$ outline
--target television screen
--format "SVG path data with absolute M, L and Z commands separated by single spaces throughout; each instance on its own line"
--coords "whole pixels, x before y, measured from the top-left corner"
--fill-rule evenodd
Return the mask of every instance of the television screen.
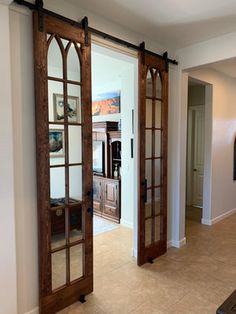
M 103 163 L 104 157 L 103 158 L 104 151 L 104 142 L 102 141 L 93 141 L 93 172 L 100 174 L 103 174 L 104 172 L 104 161 Z

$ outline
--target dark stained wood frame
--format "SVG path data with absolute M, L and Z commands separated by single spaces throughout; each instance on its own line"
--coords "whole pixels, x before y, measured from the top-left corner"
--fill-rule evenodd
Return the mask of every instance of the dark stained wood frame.
M 34 40 L 35 80 L 36 139 L 37 161 L 37 188 L 38 210 L 39 265 L 39 296 L 40 314 L 47 314 L 55 313 L 78 300 L 80 296 L 88 294 L 93 291 L 93 227 L 91 213 L 87 210 L 92 207 L 92 130 L 91 97 L 91 39 L 90 33 L 88 37 L 89 44 L 85 46 L 85 35 L 83 29 L 78 28 L 56 18 L 45 15 L 43 18 L 44 23 L 43 27 L 44 31 L 40 32 L 38 28 L 38 22 L 39 18 L 37 12 L 33 12 Z M 82 126 L 83 151 L 82 161 L 83 169 L 83 201 L 82 206 L 83 220 L 84 240 L 71 244 L 67 242 L 68 248 L 79 243 L 84 243 L 84 254 L 83 258 L 84 272 L 84 276 L 78 280 L 70 282 L 70 275 L 67 269 L 67 284 L 59 289 L 52 291 L 51 282 L 51 253 L 55 251 L 51 250 L 51 230 L 50 211 L 58 208 L 58 207 L 51 209 L 50 202 L 50 172 L 49 149 L 48 134 L 50 122 L 48 120 L 48 79 L 54 79 L 47 76 L 47 34 L 55 34 L 62 38 L 70 40 L 81 44 L 80 52 L 82 84 L 68 81 L 64 78 L 55 80 L 62 82 L 64 87 L 64 102 L 66 105 L 67 89 L 66 85 L 70 83 L 82 85 L 81 106 L 83 121 L 77 124 Z M 69 212 L 70 208 L 77 205 L 71 204 L 70 206 L 68 196 L 65 202 L 66 217 L 67 226 L 66 229 L 67 240 L 69 232 L 68 228 Z M 67 156 L 64 165 L 66 174 L 69 170 L 69 161 Z M 66 133 L 69 124 L 65 115 L 65 121 L 62 123 L 52 123 L 55 124 L 64 124 Z M 66 190 L 68 195 L 69 187 L 68 176 L 66 176 Z M 68 143 L 66 140 L 65 145 L 65 149 L 68 153 Z M 65 74 L 66 69 L 64 64 L 63 70 Z M 67 253 L 67 264 L 69 261 L 69 257 Z M 65 105 L 65 113 L 68 111 Z
M 138 221 L 138 265 L 140 266 L 147 262 L 149 262 L 165 253 L 167 249 L 167 156 L 168 106 L 168 67 L 165 61 L 162 59 L 144 52 L 140 52 L 139 55 L 139 198 Z M 145 201 L 147 189 L 145 181 L 145 160 L 152 160 L 152 167 L 154 162 L 159 159 L 162 163 L 161 178 L 161 210 L 160 214 L 161 220 L 160 240 L 157 242 L 154 241 L 154 228 L 152 228 L 152 244 L 146 247 L 145 244 Z M 150 158 L 145 158 L 145 129 L 156 130 L 161 130 L 161 156 L 153 156 Z M 158 100 L 162 102 L 161 119 L 161 128 L 146 128 L 146 99 L 152 99 L 152 113 L 155 106 L 155 101 Z M 154 90 L 155 86 L 153 86 L 153 97 L 146 96 L 146 78 L 148 69 L 154 69 L 159 71 L 162 83 L 162 98 L 157 98 Z M 154 180 L 154 175 L 152 172 L 152 189 L 156 188 Z M 152 215 L 154 215 L 154 209 L 153 194 L 152 197 Z M 152 151 L 155 147 L 155 139 L 153 136 L 152 143 Z M 154 119 L 153 124 L 154 126 L 155 116 L 153 113 L 152 119 Z M 152 227 L 154 223 L 154 217 L 152 220 Z M 152 76 L 154 75 L 151 70 Z

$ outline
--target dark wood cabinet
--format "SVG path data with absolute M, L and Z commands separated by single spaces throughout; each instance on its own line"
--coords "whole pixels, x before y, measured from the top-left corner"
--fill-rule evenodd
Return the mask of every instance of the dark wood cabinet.
M 120 180 L 116 179 L 104 178 L 106 177 L 93 176 L 93 189 L 94 199 L 93 203 L 94 209 L 94 213 L 97 215 L 119 223 L 120 221 Z

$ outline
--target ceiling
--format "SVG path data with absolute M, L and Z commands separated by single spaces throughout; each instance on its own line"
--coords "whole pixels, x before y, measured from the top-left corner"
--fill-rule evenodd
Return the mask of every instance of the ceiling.
M 236 31 L 236 0 L 144 0 L 83 0 L 68 0 L 82 8 L 123 26 L 128 29 L 144 35 L 164 45 L 168 48 L 180 48 L 189 45 L 228 33 Z
M 222 73 L 231 77 L 236 78 L 236 58 L 232 58 L 227 60 L 215 63 L 209 65 L 207 66 Z

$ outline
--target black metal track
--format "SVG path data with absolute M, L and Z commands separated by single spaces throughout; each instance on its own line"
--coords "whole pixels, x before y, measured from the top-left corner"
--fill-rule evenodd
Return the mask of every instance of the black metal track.
M 116 37 L 96 29 L 88 26 L 87 30 L 93 34 L 103 38 L 119 44 L 138 51 L 143 51 L 141 47 L 134 44 Z M 47 9 L 40 7 L 40 13 L 46 15 L 55 17 L 68 23 L 72 25 L 80 27 L 80 28 L 83 27 L 82 23 L 72 20 Z M 173 64 L 178 65 L 178 61 L 171 59 L 167 57 L 167 52 L 166 52 L 162 55 L 153 52 L 146 49 L 144 51 L 152 55 L 160 57 L 160 58 L 165 59 L 168 63 L 172 63 Z M 23 0 L 14 0 L 14 2 L 20 5 L 23 5 L 27 7 L 31 10 L 39 10 L 39 6 Z M 40 4 L 43 4 L 42 0 Z

